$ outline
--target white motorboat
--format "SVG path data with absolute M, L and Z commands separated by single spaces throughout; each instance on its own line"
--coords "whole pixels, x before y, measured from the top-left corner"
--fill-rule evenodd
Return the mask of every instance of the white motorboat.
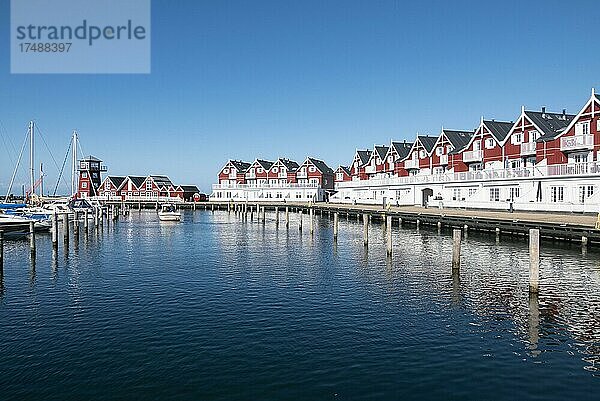
M 181 214 L 180 212 L 176 210 L 175 206 L 172 204 L 163 204 L 161 207 L 160 211 L 158 212 L 158 216 L 161 221 L 180 221 L 181 219 Z
M 30 220 L 22 217 L 3 214 L 4 213 L 0 213 L 0 231 L 2 231 L 5 238 L 14 238 L 27 236 L 29 232 Z

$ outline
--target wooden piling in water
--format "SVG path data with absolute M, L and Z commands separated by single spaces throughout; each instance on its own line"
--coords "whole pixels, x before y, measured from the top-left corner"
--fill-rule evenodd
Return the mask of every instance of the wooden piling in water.
M 392 251 L 393 247 L 392 240 L 392 217 L 393 216 L 389 215 L 386 218 L 386 252 L 388 256 L 392 256 Z
M 279 207 L 276 206 L 275 209 L 275 224 L 277 228 L 279 225 Z
M 309 216 L 310 224 L 310 234 L 312 235 L 314 232 L 314 218 L 313 214 L 314 212 L 312 207 L 310 207 L 309 212 L 310 218 Z
M 77 238 L 79 234 L 79 212 L 77 211 L 74 212 L 73 228 L 73 232 L 74 238 Z
M 85 209 L 84 214 L 84 228 L 86 235 L 88 232 L 89 224 L 88 217 L 89 213 L 88 209 Z
M 32 221 L 30 221 L 29 226 L 30 251 L 33 255 L 34 254 L 36 250 L 35 231 L 35 223 Z
M 298 212 L 299 216 L 299 231 L 302 231 L 303 219 L 303 210 L 301 209 L 300 208 Z
M 2 230 L 0 230 L 0 277 L 4 276 L 3 275 L 3 271 L 4 245 L 4 231 Z
M 64 213 L 66 214 L 63 214 L 63 238 L 65 245 L 68 245 L 69 239 L 69 217 L 68 213 Z
M 455 272 L 459 271 L 460 267 L 461 242 L 462 231 L 459 229 L 453 229 L 453 241 L 452 264 L 452 271 Z
M 539 229 L 530 229 L 529 232 L 529 290 L 530 293 L 539 293 L 539 246 L 540 236 Z
M 285 224 L 286 228 L 289 228 L 289 207 L 286 206 L 285 211 Z
M 369 215 L 367 214 L 363 214 L 363 240 L 364 246 L 368 246 L 368 231 L 369 219 Z
M 338 229 L 339 217 L 338 212 L 335 212 L 334 215 L 334 221 L 333 234 L 334 240 L 338 241 L 337 240 L 338 234 Z
M 52 245 L 54 249 L 58 249 L 58 220 L 57 213 L 55 212 L 52 217 L 52 234 L 51 232 L 52 238 Z
M 99 217 L 101 212 L 101 208 L 98 208 L 94 210 L 94 223 L 95 229 L 97 229 L 99 224 Z

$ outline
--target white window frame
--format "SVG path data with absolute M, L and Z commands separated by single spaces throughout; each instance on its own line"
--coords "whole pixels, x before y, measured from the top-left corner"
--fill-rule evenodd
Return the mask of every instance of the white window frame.
M 511 144 L 516 145 L 520 145 L 522 142 L 523 144 L 523 133 L 521 132 L 516 132 L 511 135 Z
M 420 150 L 419 153 L 419 158 L 421 159 L 425 159 L 427 155 L 426 156 L 426 151 L 424 150 Z
M 436 155 L 438 156 L 442 156 L 444 153 L 444 147 L 442 146 L 440 146 L 436 148 Z
M 486 138 L 485 141 L 485 148 L 487 149 L 491 149 L 495 147 L 496 146 L 496 142 L 495 142 L 494 138 Z

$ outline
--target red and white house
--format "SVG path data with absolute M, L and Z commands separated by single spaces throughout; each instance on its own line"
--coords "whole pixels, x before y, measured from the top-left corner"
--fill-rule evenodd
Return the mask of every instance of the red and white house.
M 387 152 L 388 154 L 389 147 L 384 145 L 375 145 L 365 166 L 365 173 L 369 179 L 385 176 L 386 172 L 386 165 L 385 167 L 386 158 Z
M 218 179 L 220 184 L 238 183 L 242 184 L 245 183 L 245 175 L 247 170 L 251 164 L 240 160 L 229 160 L 221 170 L 219 173 Z
M 560 112 L 548 112 L 544 107 L 537 111 L 531 111 L 524 108 L 514 122 L 482 120 L 474 131 L 464 130 L 459 131 L 443 129 L 439 137 L 418 136 L 409 151 L 402 157 L 392 142 L 385 159 L 384 175 L 378 175 L 377 171 L 363 174 L 360 169 L 377 156 L 371 156 L 365 161 L 355 152 L 350 172 L 353 180 L 339 180 L 336 184 L 337 193 L 332 197 L 332 201 L 372 203 L 392 202 L 401 205 L 435 205 L 441 207 L 462 207 L 527 210 L 570 210 L 578 212 L 598 212 L 600 207 L 600 97 L 594 90 L 577 115 Z M 390 174 L 393 164 L 394 174 Z
M 121 176 L 107 176 L 101 184 L 98 190 L 98 195 L 107 199 L 108 200 L 122 200 L 121 196 L 120 189 L 127 177 Z
M 359 150 L 357 149 L 354 156 L 353 161 L 350 167 L 351 175 L 353 180 L 366 180 L 368 177 L 365 170 L 367 164 L 371 156 L 371 150 Z
M 512 122 L 507 122 L 491 120 L 486 120 L 482 117 L 479 125 L 465 147 L 456 150 L 449 153 L 451 169 L 455 172 L 476 171 L 482 170 L 485 166 L 490 169 L 497 168 L 502 165 L 503 157 L 502 145 L 508 136 L 510 131 L 515 124 Z
M 260 159 L 256 159 L 247 169 L 245 175 L 245 183 L 251 186 L 263 185 L 268 183 L 268 172 L 273 164 L 273 162 Z
M 272 185 L 279 184 L 297 183 L 296 172 L 299 167 L 298 163 L 294 161 L 290 160 L 286 158 L 279 158 L 276 162 L 272 164 L 267 174 L 268 179 L 268 183 Z
M 502 157 L 505 162 L 498 167 L 504 167 L 515 168 L 534 166 L 540 162 L 547 158 L 547 142 L 556 138 L 563 132 L 573 119 L 574 115 L 567 114 L 565 110 L 561 113 L 557 113 L 547 112 L 544 106 L 540 112 L 532 111 L 527 111 L 523 108 L 519 117 L 509 133 L 502 146 Z M 545 160 L 553 164 L 560 164 L 567 161 L 560 152 L 551 152 L 552 160 Z
M 407 143 L 406 141 L 400 142 L 391 141 L 388 151 L 385 157 L 385 163 L 384 170 L 387 176 L 391 177 L 394 176 L 408 176 L 408 171 L 404 167 L 404 160 L 407 159 L 413 146 L 413 143 Z
M 196 186 L 184 185 L 174 185 L 168 177 L 163 175 L 151 175 L 146 177 L 138 176 L 107 176 L 98 188 L 98 192 L 97 199 L 102 200 L 123 201 L 127 200 L 132 201 L 163 201 L 176 202 L 186 200 L 193 200 L 196 194 L 200 196 L 199 190 Z
M 455 149 L 462 149 L 469 143 L 473 135 L 473 131 L 463 130 L 451 130 L 442 128 L 442 130 L 434 146 L 431 156 L 431 170 L 432 174 L 441 174 L 449 171 L 452 169 L 452 165 L 450 164 L 451 154 Z
M 301 165 L 294 161 L 286 158 L 280 158 L 274 162 L 257 159 L 248 166 L 245 175 L 245 183 L 231 182 L 215 184 L 210 199 L 214 201 L 254 202 L 267 201 L 321 201 L 326 199 L 334 188 L 334 171 L 322 161 L 313 157 L 308 157 Z
M 340 165 L 335 171 L 335 183 L 340 182 L 351 181 L 352 179 L 350 168 L 345 166 Z

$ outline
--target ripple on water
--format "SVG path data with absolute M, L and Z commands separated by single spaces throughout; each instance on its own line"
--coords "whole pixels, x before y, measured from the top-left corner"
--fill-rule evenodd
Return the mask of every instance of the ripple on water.
M 264 223 L 240 221 L 233 213 L 185 212 L 182 224 L 161 224 L 153 212 L 134 213 L 115 224 L 81 237 L 77 246 L 52 256 L 49 238 L 40 235 L 35 268 L 30 265 L 26 240 L 5 243 L 5 274 L 0 293 L 0 328 L 3 334 L 0 356 L 2 399 L 158 398 L 163 399 L 382 399 L 399 398 L 462 399 L 591 399 L 597 390 L 600 361 L 600 269 L 593 246 L 582 255 L 581 248 L 542 242 L 541 291 L 538 297 L 528 297 L 528 268 L 526 241 L 471 235 L 463 241 L 461 276 L 453 276 L 449 265 L 452 245 L 449 233 L 394 227 L 394 259 L 385 259 L 384 231 L 372 223 L 368 250 L 362 246 L 362 224 L 341 219 L 339 240 L 333 243 L 331 221 L 318 217 L 314 236 L 297 230 L 298 216 L 292 212 L 289 231 L 282 223 L 277 230 L 272 216 Z

